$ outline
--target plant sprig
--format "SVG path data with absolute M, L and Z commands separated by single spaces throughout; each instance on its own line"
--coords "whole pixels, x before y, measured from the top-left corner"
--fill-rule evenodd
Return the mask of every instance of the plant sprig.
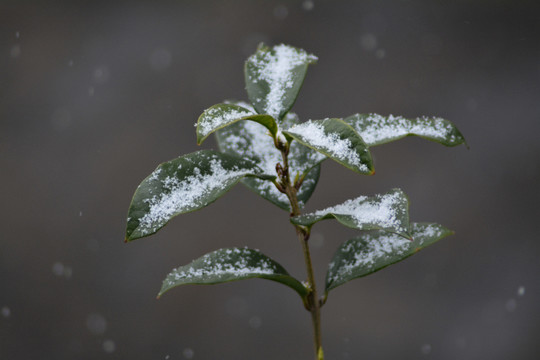
M 295 291 L 312 317 L 316 360 L 323 360 L 320 310 L 326 301 L 331 290 L 354 279 L 365 276 L 400 261 L 452 233 L 440 224 L 409 223 L 408 198 L 399 188 L 384 194 L 362 196 L 310 214 L 301 214 L 301 210 L 313 193 L 319 178 L 321 164 L 327 157 L 360 174 L 369 175 L 375 174 L 370 148 L 409 136 L 418 136 L 448 146 L 466 144 L 463 136 L 451 122 L 437 117 L 409 119 L 398 116 L 384 116 L 373 114 L 357 114 L 342 118 L 331 118 L 301 122 L 296 114 L 290 111 L 296 100 L 309 65 L 316 63 L 317 58 L 301 49 L 285 45 L 271 47 L 260 45 L 255 54 L 248 58 L 245 67 L 246 90 L 251 103 L 230 101 L 212 106 L 203 112 L 197 123 L 197 143 L 201 144 L 212 132 L 216 135 L 219 151 L 201 150 L 163 163 L 142 182 L 136 190 L 128 212 L 126 242 L 154 234 L 177 215 L 203 208 L 218 199 L 239 182 L 275 205 L 287 211 L 301 245 L 306 267 L 307 280 L 303 282 L 293 277 L 278 263 L 256 250 L 233 248 L 216 250 L 174 270 L 165 278 L 159 296 L 177 286 L 188 284 L 216 284 L 251 278 L 263 278 L 284 284 Z M 334 219 L 345 226 L 361 231 L 360 235 L 343 243 L 329 264 L 323 296 L 318 297 L 309 246 L 311 227 L 323 219 Z

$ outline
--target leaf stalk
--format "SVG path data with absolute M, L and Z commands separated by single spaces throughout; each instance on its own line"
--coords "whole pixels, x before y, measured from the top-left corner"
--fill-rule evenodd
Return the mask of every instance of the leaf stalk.
M 294 225 L 297 236 L 302 246 L 307 275 L 307 284 L 310 290 L 307 297 L 304 301 L 306 308 L 311 314 L 314 333 L 315 357 L 316 360 L 324 360 L 322 346 L 321 323 L 321 317 L 320 312 L 321 302 L 318 297 L 317 290 L 308 241 L 310 236 L 310 228 L 299 225 Z M 278 175 L 280 176 L 280 183 L 284 188 L 284 192 L 288 197 L 291 207 L 290 217 L 301 215 L 300 207 L 298 202 L 297 193 L 301 184 L 296 178 L 294 184 L 291 184 L 288 163 L 288 152 L 289 146 L 280 148 L 283 160 L 283 165 L 279 167 Z

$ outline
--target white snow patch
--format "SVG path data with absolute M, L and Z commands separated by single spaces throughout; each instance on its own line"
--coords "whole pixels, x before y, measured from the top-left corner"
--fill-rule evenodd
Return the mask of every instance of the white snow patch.
M 341 139 L 339 133 L 328 132 L 322 124 L 313 122 L 311 120 L 304 123 L 293 126 L 287 131 L 298 136 L 304 141 L 310 144 L 310 145 L 327 153 L 331 156 L 344 163 L 349 164 L 365 172 L 369 171 L 368 167 L 360 161 L 361 159 L 358 153 L 353 147 L 352 142 L 348 139 Z
M 361 196 L 357 198 L 349 200 L 341 204 L 318 211 L 313 214 L 316 216 L 324 216 L 330 213 L 341 215 L 347 215 L 352 217 L 358 227 L 369 224 L 379 226 L 382 228 L 392 228 L 402 232 L 406 231 L 401 222 L 397 217 L 397 210 L 403 206 L 403 195 L 399 192 L 394 192 L 369 198 L 365 196 Z
M 163 189 L 168 192 L 157 195 L 145 200 L 150 206 L 149 211 L 139 220 L 139 226 L 143 232 L 152 232 L 165 223 L 175 214 L 197 208 L 199 203 L 205 201 L 204 197 L 213 191 L 225 188 L 229 182 L 240 177 L 253 173 L 253 169 L 240 168 L 226 169 L 223 166 L 221 160 L 214 158 L 209 161 L 210 169 L 208 173 L 202 174 L 199 168 L 195 168 L 193 175 L 182 180 L 175 177 L 168 176 L 162 180 Z M 153 173 L 149 179 L 156 179 Z M 155 172 L 160 172 L 160 168 Z
M 273 48 L 274 53 L 269 51 L 264 53 L 262 58 L 256 55 L 249 58 L 248 62 L 254 65 L 255 71 L 255 78 L 250 79 L 255 82 L 264 81 L 269 85 L 269 91 L 266 97 L 266 103 L 264 107 L 264 112 L 278 119 L 280 113 L 284 110 L 283 103 L 283 99 L 287 90 L 293 87 L 294 83 L 293 75 L 295 67 L 317 60 L 315 56 L 287 45 L 281 44 Z
M 330 282 L 340 282 L 345 278 L 351 275 L 353 271 L 357 271 L 361 269 L 366 272 L 370 272 L 375 270 L 375 263 L 383 258 L 403 254 L 410 248 L 411 242 L 407 239 L 395 234 L 387 234 L 378 236 L 366 235 L 364 238 L 366 243 L 359 243 L 355 241 L 351 241 L 345 244 L 340 250 L 341 253 L 352 253 L 352 257 L 343 261 L 338 264 L 334 263 L 330 264 Z M 340 268 L 335 269 L 336 265 Z
M 228 109 L 224 109 L 220 107 L 211 107 L 205 111 L 201 119 L 198 123 L 198 129 L 202 136 L 205 136 L 219 128 L 235 120 L 248 116 L 255 114 L 247 110 Z
M 411 134 L 436 139 L 441 141 L 446 139 L 453 143 L 457 140 L 454 134 L 452 125 L 447 121 L 441 118 L 431 118 L 425 117 L 417 118 L 412 120 L 397 116 L 390 115 L 387 117 L 376 114 L 369 114 L 366 118 L 362 118 L 361 121 L 351 121 L 350 123 L 369 146 L 392 139 L 400 138 Z
M 174 269 L 169 275 L 166 280 L 168 286 L 173 286 L 176 282 L 181 280 L 194 281 L 198 281 L 208 277 L 213 277 L 225 275 L 232 275 L 236 277 L 240 277 L 252 275 L 265 274 L 269 275 L 278 273 L 282 273 L 278 269 L 275 264 L 266 259 L 262 258 L 258 259 L 255 264 L 249 264 L 252 254 L 252 250 L 235 248 L 221 251 L 220 257 L 214 257 L 215 253 L 205 255 L 200 260 L 204 263 L 201 268 L 199 264 L 186 266 L 179 269 Z

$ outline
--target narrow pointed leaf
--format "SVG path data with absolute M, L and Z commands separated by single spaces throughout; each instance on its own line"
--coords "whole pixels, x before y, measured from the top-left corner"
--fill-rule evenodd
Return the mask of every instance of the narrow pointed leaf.
M 254 122 L 238 122 L 216 132 L 218 145 L 221 151 L 234 156 L 251 160 L 261 168 L 266 175 L 276 175 L 276 164 L 282 162 L 281 152 L 275 148 L 273 140 L 267 133 L 265 128 Z M 297 142 L 292 142 L 289 153 L 289 172 L 293 178 L 298 174 L 305 177 L 303 184 L 297 195 L 301 206 L 307 202 L 316 187 L 320 171 L 320 162 L 325 159 L 323 155 Z M 248 188 L 286 211 L 291 211 L 287 196 L 279 191 L 271 181 L 264 180 L 257 178 L 246 178 L 242 181 Z M 286 128 L 298 122 L 297 116 L 289 112 L 281 125 Z M 242 106 L 246 106 L 246 103 L 237 103 Z
M 170 219 L 180 214 L 190 212 L 205 207 L 226 193 L 229 189 L 246 176 L 256 176 L 267 179 L 273 178 L 263 174 L 261 169 L 248 160 L 240 159 L 227 155 L 208 150 L 203 150 L 186 155 L 159 165 L 156 170 L 143 181 L 136 190 L 129 209 L 126 233 L 126 242 L 153 234 L 167 224 Z
M 379 229 L 398 234 L 404 237 L 410 238 L 409 230 L 408 197 L 399 189 L 394 189 L 385 194 L 379 194 L 371 197 L 361 196 L 355 199 L 349 200 L 341 204 L 312 213 L 302 215 L 291 218 L 293 224 L 309 227 L 321 220 L 334 218 L 344 225 L 351 228 L 361 230 L 377 230 Z
M 380 231 L 370 232 L 349 240 L 340 246 L 329 266 L 326 278 L 326 292 L 331 290 L 351 280 L 368 275 L 390 265 L 400 261 L 414 254 L 420 250 L 453 233 L 453 232 L 439 224 L 429 223 L 411 223 L 411 229 L 412 241 L 406 239 L 395 234 Z
M 465 139 L 458 129 L 449 121 L 438 117 L 422 117 L 414 119 L 407 119 L 400 116 L 383 116 L 375 114 L 356 114 L 343 119 L 357 131 L 368 146 L 373 146 L 383 144 L 400 139 L 407 136 L 418 136 L 448 146 L 455 146 L 465 143 Z
M 323 120 L 312 120 L 294 126 L 283 132 L 301 143 L 329 157 L 348 168 L 356 172 L 370 175 L 374 173 L 372 159 L 367 146 L 357 132 L 349 125 L 340 119 L 331 118 Z
M 267 114 L 280 121 L 293 105 L 304 80 L 308 65 L 316 62 L 317 58 L 313 55 L 309 54 L 303 50 L 282 44 L 271 48 L 263 45 L 260 46 L 255 54 L 249 57 L 245 65 L 245 76 L 246 88 L 249 99 L 259 114 Z
M 293 289 L 304 299 L 308 292 L 306 288 L 302 283 L 291 276 L 288 273 L 282 266 L 270 258 L 255 250 L 244 248 L 231 248 L 227 249 L 221 249 L 207 254 L 195 260 L 191 263 L 173 270 L 165 279 L 158 296 L 177 286 L 189 284 L 218 284 L 245 279 L 260 278 L 271 280 L 281 283 Z
M 268 115 L 258 115 L 253 111 L 237 105 L 231 104 L 217 104 L 204 111 L 202 115 L 199 118 L 197 124 L 197 142 L 199 145 L 212 133 L 219 129 L 223 128 L 241 120 L 249 120 L 254 121 L 264 126 L 269 130 L 273 137 L 275 137 L 278 129 L 274 118 Z

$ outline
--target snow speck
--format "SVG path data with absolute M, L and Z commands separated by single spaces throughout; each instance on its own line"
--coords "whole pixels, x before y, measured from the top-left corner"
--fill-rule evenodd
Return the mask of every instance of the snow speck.
M 82 217 L 83 213 L 82 211 L 79 211 L 79 217 Z
M 16 32 L 15 33 L 15 38 L 18 39 L 20 38 L 20 32 L 18 31 Z
M 314 2 L 311 0 L 304 0 L 302 4 L 302 7 L 305 11 L 309 11 L 313 10 L 314 6 Z
M 384 49 L 378 49 L 375 51 L 375 55 L 377 59 L 382 59 L 386 57 L 386 50 Z
M 92 313 L 87 316 L 86 322 L 86 326 L 89 332 L 93 334 L 94 335 L 101 335 L 105 333 L 107 326 L 107 322 L 106 320 L 101 314 L 97 313 Z
M 267 83 L 269 89 L 265 99 L 264 112 L 278 119 L 280 114 L 284 109 L 283 100 L 288 89 L 292 88 L 295 84 L 293 77 L 295 67 L 317 60 L 315 56 L 289 46 L 283 44 L 274 47 L 272 52 L 269 51 L 262 54 L 262 56 L 257 55 L 249 57 L 248 63 L 252 64 L 255 70 L 253 82 L 263 81 Z
M 66 129 L 70 125 L 72 120 L 70 111 L 66 108 L 65 107 L 61 107 L 56 109 L 55 109 L 52 115 L 51 116 L 51 121 L 54 128 L 59 131 Z
M 192 359 L 194 356 L 194 350 L 190 348 L 185 348 L 182 352 L 183 357 L 186 359 Z
M 370 33 L 367 33 L 360 36 L 360 44 L 363 50 L 368 51 L 372 51 L 376 49 L 377 45 L 377 39 L 375 35 Z
M 149 59 L 149 62 L 152 69 L 156 71 L 161 71 L 165 70 L 169 68 L 172 62 L 172 56 L 169 50 L 162 48 L 156 48 L 152 53 Z
M 273 12 L 275 17 L 279 20 L 284 20 L 288 15 L 288 9 L 286 6 L 282 5 L 279 5 L 275 7 Z
M 521 297 L 522 296 L 524 296 L 526 291 L 525 286 L 520 286 L 517 291 L 517 295 Z
M 262 321 L 260 317 L 258 316 L 252 316 L 249 320 L 249 326 L 253 329 L 259 329 L 262 325 Z
M 94 69 L 93 73 L 92 74 L 93 81 L 98 84 L 102 84 L 107 83 L 110 77 L 110 72 L 108 67 L 104 65 L 103 65 Z
M 429 344 L 423 344 L 420 349 L 422 354 L 426 355 L 430 354 L 432 350 L 432 346 Z
M 69 67 L 73 67 L 74 63 L 74 61 L 73 60 L 69 60 L 67 64 Z
M 170 355 L 166 355 L 165 358 L 165 360 L 166 360 L 170 359 Z
M 69 279 L 73 276 L 72 275 L 73 272 L 71 267 L 67 266 L 60 262 L 55 262 L 52 267 L 52 270 L 53 274 L 59 277 L 66 277 L 64 278 Z
M 0 314 L 5 318 L 9 318 L 11 315 L 11 311 L 9 307 L 5 306 L 3 306 L 0 311 Z
M 105 340 L 102 345 L 103 349 L 106 353 L 113 353 L 116 349 L 116 345 L 114 341 L 109 339 L 107 340 Z
M 516 300 L 512 298 L 513 299 L 510 299 L 506 302 L 505 307 L 508 312 L 514 312 L 516 310 L 517 304 Z
M 315 122 L 310 120 L 304 123 L 293 126 L 287 131 L 298 136 L 312 146 L 324 152 L 338 160 L 356 167 L 365 172 L 369 171 L 368 167 L 360 161 L 361 159 L 358 153 L 353 147 L 352 142 L 348 139 L 342 139 L 339 133 L 327 132 L 327 131 L 322 123 Z
M 64 271 L 64 266 L 63 264 L 59 262 L 55 262 L 53 265 L 52 270 L 53 274 L 57 276 L 62 276 Z
M 21 46 L 18 44 L 14 45 L 13 45 L 10 50 L 10 54 L 11 58 L 17 59 L 16 58 L 20 57 L 21 53 Z
M 88 96 L 92 97 L 93 95 L 94 97 L 95 92 L 95 88 L 91 86 L 88 89 Z

